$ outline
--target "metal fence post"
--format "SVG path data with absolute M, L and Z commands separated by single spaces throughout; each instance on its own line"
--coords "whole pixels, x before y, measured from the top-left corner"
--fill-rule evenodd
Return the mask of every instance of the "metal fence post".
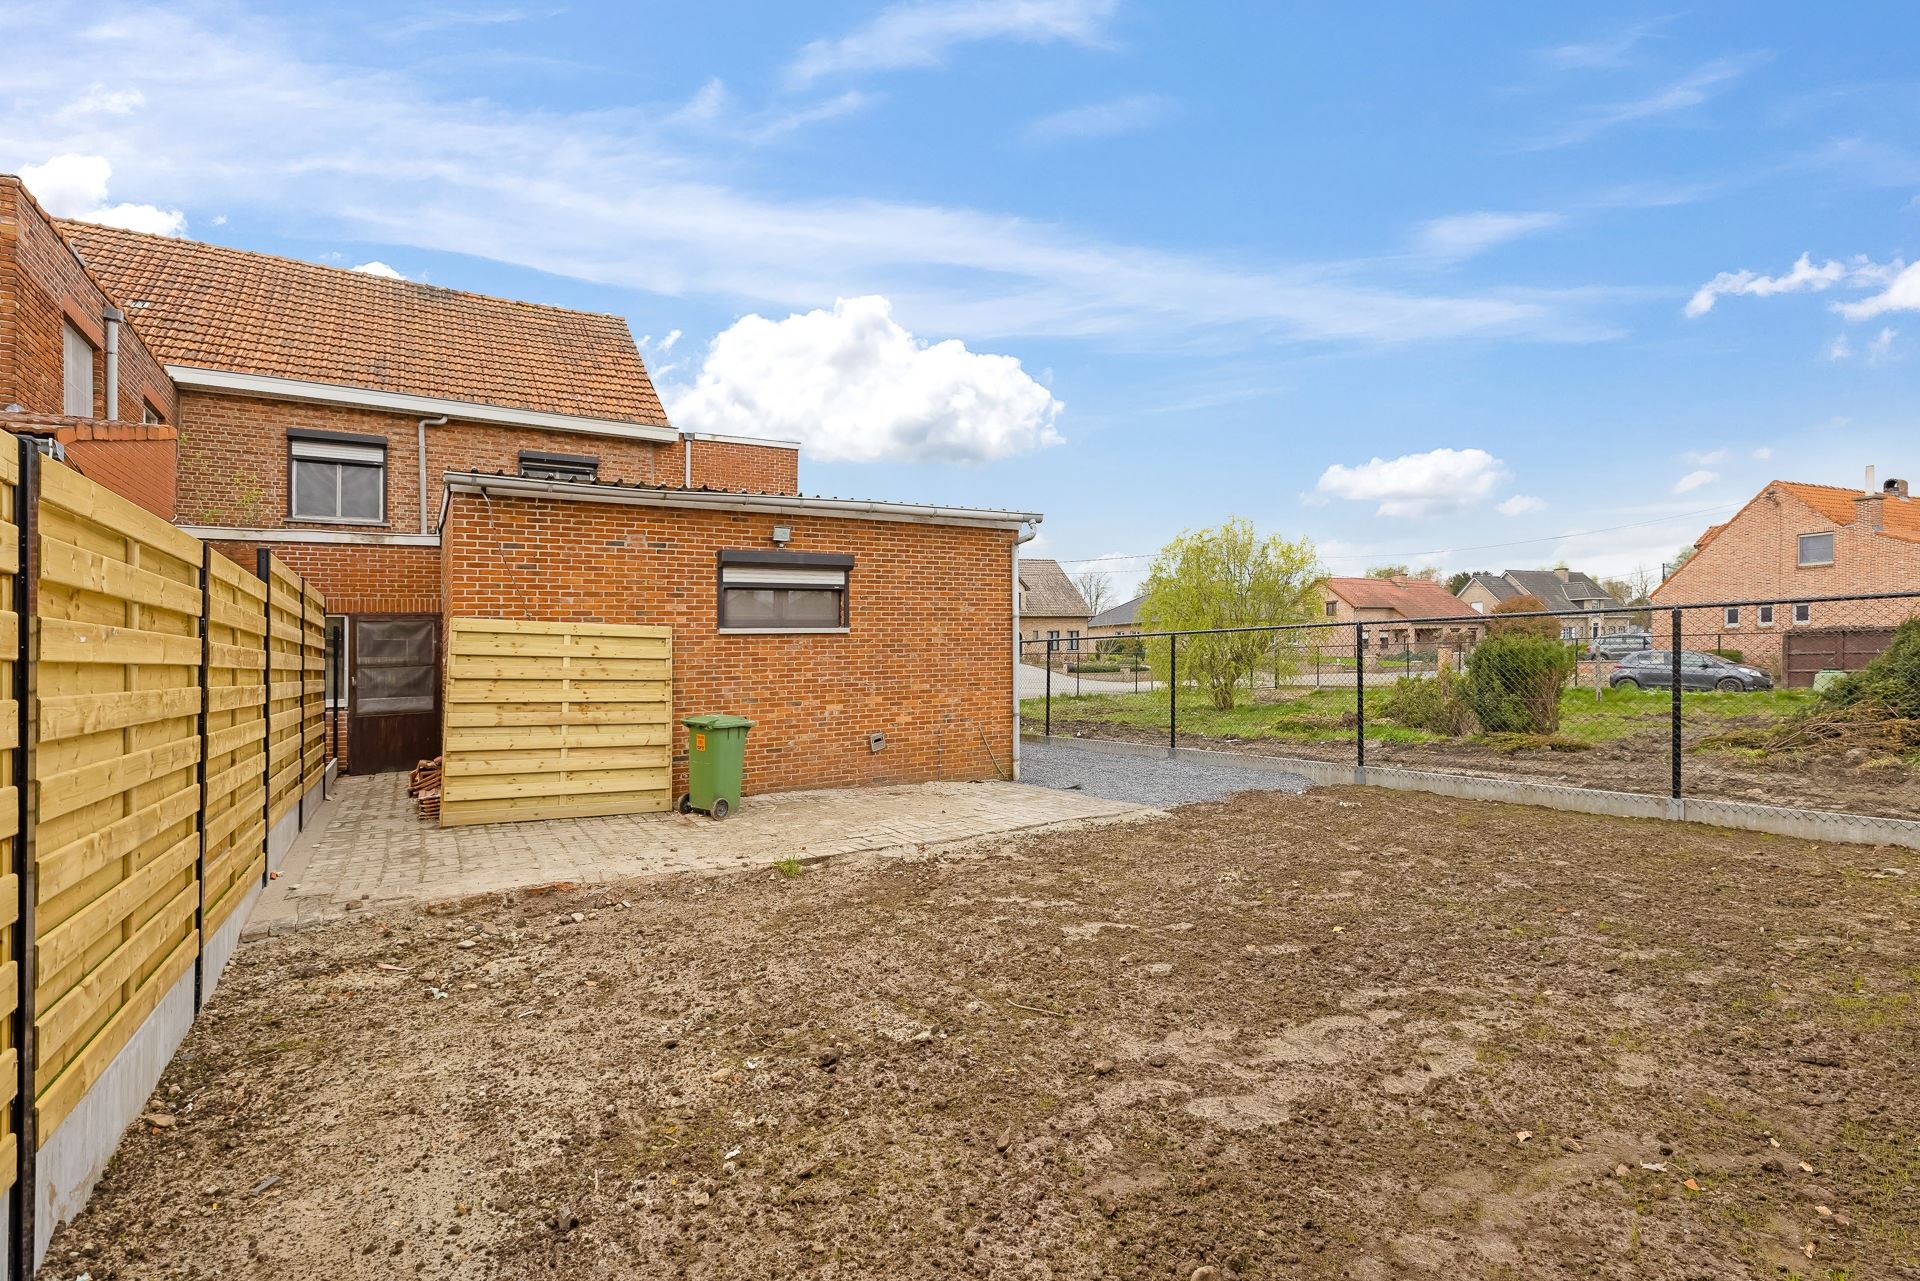
M 18 703 L 17 739 L 13 750 L 18 798 L 17 827 L 14 837 L 14 865 L 19 894 L 11 948 L 18 988 L 11 1035 L 18 1076 L 11 1118 L 17 1161 L 12 1199 L 13 1231 L 7 1244 L 10 1276 L 24 1280 L 35 1270 L 37 1179 L 37 1088 L 36 1007 L 37 859 L 34 804 L 34 751 L 38 737 L 33 708 L 37 684 L 34 645 L 39 564 L 38 514 L 41 454 L 30 436 L 19 436 L 19 476 L 15 494 L 14 522 L 20 538 L 13 604 L 18 633 L 13 695 Z
M 207 942 L 205 933 L 206 820 L 208 795 L 207 756 L 209 714 L 211 557 L 216 554 L 211 544 L 203 544 L 200 577 L 202 600 L 199 620 L 201 655 L 198 674 L 199 694 L 199 711 L 196 719 L 199 748 L 196 776 L 199 798 L 195 821 L 198 841 L 195 869 L 197 893 L 194 922 L 198 942 L 194 962 L 194 1007 L 197 1014 L 204 1004 L 204 965 Z
M 1363 623 L 1355 622 L 1354 628 L 1356 710 L 1355 714 L 1356 742 L 1356 762 L 1358 767 L 1364 769 L 1366 764 L 1364 695 L 1365 691 L 1364 672 L 1364 654 L 1365 636 Z
M 1670 720 L 1671 746 L 1671 797 L 1676 800 L 1681 798 L 1683 789 L 1682 766 L 1682 680 L 1683 610 L 1677 606 L 1672 609 L 1671 629 L 1670 673 L 1672 682 Z
M 1050 636 L 1047 641 L 1045 654 L 1044 737 L 1051 738 L 1051 700 L 1052 670 L 1054 659 L 1054 640 Z
M 1179 636 L 1176 632 L 1170 636 L 1169 701 L 1169 756 L 1177 750 L 1177 695 L 1179 683 L 1177 665 Z

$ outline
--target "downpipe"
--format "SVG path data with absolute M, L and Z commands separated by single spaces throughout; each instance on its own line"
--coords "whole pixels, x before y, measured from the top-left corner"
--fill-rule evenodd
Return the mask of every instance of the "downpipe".
M 427 429 L 431 426 L 445 426 L 449 420 L 446 415 L 417 420 L 418 501 L 420 533 L 425 535 L 430 533 L 428 494 Z

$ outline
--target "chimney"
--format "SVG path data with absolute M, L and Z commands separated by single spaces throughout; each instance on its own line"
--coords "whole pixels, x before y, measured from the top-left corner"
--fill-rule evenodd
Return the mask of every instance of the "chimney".
M 1889 478 L 1882 487 L 1883 496 L 1904 499 L 1909 498 L 1909 484 L 1905 479 Z
M 1567 566 L 1562 565 L 1555 567 L 1553 571 L 1558 579 L 1564 583 L 1569 580 L 1570 570 Z
M 1876 479 L 1876 467 L 1869 463 L 1865 468 L 1865 476 L 1863 492 L 1867 494 L 1873 494 L 1877 492 Z
M 1855 496 L 1853 501 L 1855 508 L 1854 524 L 1874 532 L 1884 531 L 1884 513 L 1887 494 L 1883 492 L 1868 492 Z

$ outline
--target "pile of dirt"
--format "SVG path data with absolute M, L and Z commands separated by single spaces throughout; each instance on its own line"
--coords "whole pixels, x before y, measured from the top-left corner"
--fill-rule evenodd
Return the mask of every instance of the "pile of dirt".
M 1002 1278 L 1889 1276 L 1920 1268 L 1920 934 L 1920 869 L 1912 854 L 1354 789 L 1297 795 L 1248 794 L 1148 823 L 1018 839 L 973 856 L 565 890 L 374 915 L 245 946 L 158 1091 L 85 1213 L 58 1233 L 42 1277 L 639 1277 Z

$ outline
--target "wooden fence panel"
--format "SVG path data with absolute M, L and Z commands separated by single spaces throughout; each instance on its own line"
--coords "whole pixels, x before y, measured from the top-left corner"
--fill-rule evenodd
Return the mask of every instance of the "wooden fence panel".
M 441 824 L 452 825 L 667 810 L 671 804 L 672 682 L 670 628 L 457 618 L 449 622 Z
M 19 1148 L 12 1124 L 12 1105 L 19 1092 L 19 1051 L 13 1036 L 12 1018 L 21 1001 L 19 965 L 13 960 L 18 943 L 20 896 L 19 788 L 13 783 L 20 760 L 19 715 L 16 687 L 20 611 L 14 576 L 19 570 L 20 546 L 18 512 L 19 450 L 0 448 L 0 923 L 0 1019 L 0 1195 L 4 1195 L 16 1182 Z
M 207 549 L 207 635 L 203 930 L 209 936 L 240 907 L 251 886 L 260 882 L 265 870 L 266 683 L 265 676 L 266 584 L 224 556 Z
M 271 554 L 263 558 L 262 578 L 267 588 L 268 644 L 267 688 L 268 796 L 267 822 L 270 829 L 295 808 L 303 791 L 301 786 L 305 627 L 301 578 Z
M 201 543 L 164 521 L 53 461 L 40 464 L 37 605 L 30 641 L 37 682 L 33 803 L 37 857 L 35 1003 L 36 1085 L 39 1135 L 51 1134 L 177 980 L 191 969 L 197 952 L 199 830 Z
M 302 580 L 302 644 L 301 737 L 302 747 L 301 792 L 303 796 L 320 784 L 324 776 L 326 756 L 325 707 L 325 640 L 326 608 L 324 600 L 314 588 Z

